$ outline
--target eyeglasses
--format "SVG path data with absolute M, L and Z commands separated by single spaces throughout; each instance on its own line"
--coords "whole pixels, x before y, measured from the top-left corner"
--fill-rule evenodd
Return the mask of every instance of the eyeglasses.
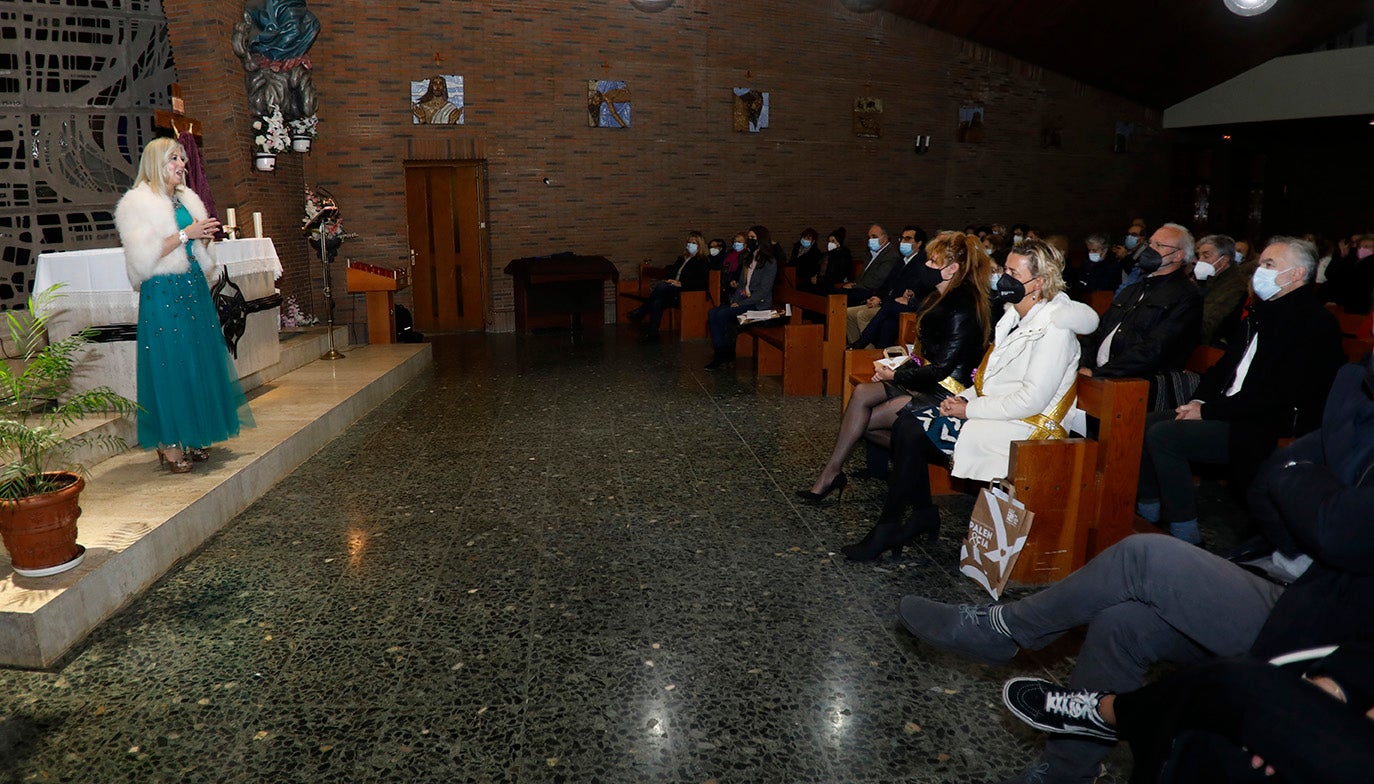
M 1161 251 L 1164 249 L 1169 249 L 1170 253 L 1180 250 L 1180 247 L 1166 244 L 1151 240 L 1149 246 L 1157 251 Z M 1166 253 L 1161 255 L 1167 255 Z

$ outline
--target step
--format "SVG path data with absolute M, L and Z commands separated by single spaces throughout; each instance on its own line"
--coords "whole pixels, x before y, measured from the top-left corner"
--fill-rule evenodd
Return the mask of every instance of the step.
M 7 554 L 0 550 L 0 666 L 39 668 L 51 666 L 100 624 L 139 595 L 304 460 L 433 364 L 429 344 L 348 347 L 345 360 L 318 360 L 274 378 L 248 396 L 258 426 L 211 450 L 211 459 L 186 475 L 172 475 L 159 468 L 153 454 L 136 448 L 107 459 L 92 468 L 80 502 L 83 512 L 78 524 L 78 541 L 86 547 L 85 561 L 71 571 L 45 578 L 23 578 L 13 572 Z

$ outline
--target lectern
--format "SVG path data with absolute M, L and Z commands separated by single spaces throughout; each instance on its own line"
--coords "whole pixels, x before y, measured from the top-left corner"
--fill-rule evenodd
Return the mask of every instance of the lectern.
M 390 344 L 396 342 L 395 303 L 395 292 L 410 286 L 408 270 L 384 267 L 358 262 L 348 262 L 346 285 L 350 292 L 365 292 L 367 315 L 369 344 Z

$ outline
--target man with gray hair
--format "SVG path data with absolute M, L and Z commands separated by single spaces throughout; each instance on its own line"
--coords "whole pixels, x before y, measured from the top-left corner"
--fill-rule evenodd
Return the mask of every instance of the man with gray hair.
M 1194 247 L 1191 233 L 1181 225 L 1168 222 L 1155 231 L 1136 262 L 1144 277 L 1119 292 L 1102 318 L 1096 331 L 1084 341 L 1080 372 L 1084 375 L 1108 378 L 1136 377 L 1151 380 L 1151 406 L 1157 395 L 1156 374 L 1182 369 L 1196 345 L 1201 324 L 1202 298 L 1185 267 L 1192 259 Z
M 1197 261 L 1192 271 L 1203 297 L 1203 306 L 1200 341 L 1204 345 L 1216 344 L 1225 340 L 1228 326 L 1232 325 L 1238 316 L 1247 294 L 1252 265 L 1243 265 L 1235 262 L 1236 243 L 1230 236 L 1217 234 L 1204 237 L 1197 242 Z
M 1086 238 L 1087 260 L 1082 269 L 1080 276 L 1083 292 L 1106 291 L 1115 291 L 1121 280 L 1121 265 L 1110 253 L 1110 238 L 1104 233 L 1093 233 Z
M 1172 411 L 1151 413 L 1147 419 L 1136 512 L 1187 542 L 1200 542 L 1191 464 L 1195 462 L 1227 465 L 1231 490 L 1242 497 L 1263 460 L 1273 451 L 1279 438 L 1299 436 L 1317 427 L 1334 373 L 1344 362 L 1339 325 L 1310 286 L 1316 267 L 1316 248 L 1308 241 L 1276 236 L 1263 251 L 1251 284 L 1255 299 L 1230 337 L 1225 355 L 1205 373 L 1191 400 Z

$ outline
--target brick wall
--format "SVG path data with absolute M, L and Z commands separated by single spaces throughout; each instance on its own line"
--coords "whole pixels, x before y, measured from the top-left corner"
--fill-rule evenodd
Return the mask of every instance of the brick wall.
M 344 245 L 343 255 L 377 264 L 401 264 L 406 257 L 403 162 L 421 149 L 477 150 L 488 162 L 492 330 L 512 329 L 511 279 L 499 272 L 511 258 L 568 250 L 606 255 L 628 272 L 644 257 L 667 262 L 678 252 L 687 228 L 725 237 L 755 222 L 766 225 L 789 247 L 802 227 L 848 227 L 855 251 L 869 222 L 918 223 L 931 230 L 979 222 L 1025 222 L 1074 235 L 1100 229 L 1121 230 L 1132 215 L 1161 219 L 1169 171 L 1167 146 L 1138 130 L 1129 155 L 1110 151 L 1117 119 L 1157 127 L 1155 112 L 888 13 L 852 14 L 836 0 L 680 0 L 665 13 L 642 14 L 624 0 L 417 0 L 387 7 L 361 0 L 320 0 L 309 4 L 324 26 L 311 54 L 321 98 L 321 134 L 310 156 L 290 156 L 274 176 L 250 172 L 242 74 L 226 42 L 241 5 L 216 2 L 209 34 L 191 20 L 207 4 L 167 0 L 178 68 L 192 109 L 224 123 L 220 164 L 210 163 L 222 204 L 264 211 L 289 269 L 283 291 L 308 291 L 305 251 L 296 231 L 302 182 L 320 183 L 333 191 L 357 240 Z M 436 127 L 411 125 L 408 84 L 439 72 L 465 77 L 466 126 Z M 586 123 L 586 81 L 600 78 L 625 80 L 633 95 L 632 129 L 590 129 Z M 731 131 L 731 87 L 770 91 L 772 127 L 756 135 Z M 852 134 L 852 100 L 862 94 L 884 100 L 882 139 L 858 139 Z M 957 109 L 967 103 L 986 107 L 986 138 L 982 144 L 956 144 Z M 1044 123 L 1062 125 L 1062 149 L 1041 148 Z M 912 152 L 917 134 L 933 137 L 927 155 Z

